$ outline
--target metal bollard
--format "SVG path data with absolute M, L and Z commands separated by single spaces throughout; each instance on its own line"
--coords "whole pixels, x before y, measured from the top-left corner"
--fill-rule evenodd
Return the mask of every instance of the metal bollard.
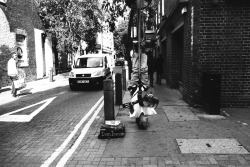
M 51 67 L 49 71 L 49 78 L 50 82 L 53 82 L 53 68 Z
M 116 100 L 116 105 L 122 105 L 122 92 L 123 94 L 122 90 L 122 86 L 121 75 L 122 74 L 118 73 L 115 75 L 115 95 L 116 99 L 115 102 Z
M 104 98 L 104 119 L 107 120 L 115 120 L 114 103 L 114 96 L 113 83 L 112 79 L 107 79 L 103 81 Z
M 123 83 L 123 90 L 126 91 L 127 87 L 126 81 L 127 83 L 126 76 L 126 69 L 124 68 L 122 69 Z

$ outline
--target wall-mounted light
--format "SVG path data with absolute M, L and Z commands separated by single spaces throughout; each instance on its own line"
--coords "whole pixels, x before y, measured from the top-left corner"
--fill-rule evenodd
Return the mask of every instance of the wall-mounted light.
M 182 14 L 185 14 L 187 12 L 187 8 L 185 7 L 183 7 L 181 11 Z

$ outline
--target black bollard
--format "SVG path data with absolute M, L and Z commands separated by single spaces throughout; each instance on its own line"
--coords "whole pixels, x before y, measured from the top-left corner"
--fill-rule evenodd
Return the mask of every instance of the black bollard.
M 114 96 L 113 83 L 112 79 L 107 79 L 103 81 L 104 98 L 104 119 L 107 120 L 115 120 L 114 105 Z
M 121 74 L 119 73 L 118 72 L 115 76 L 115 95 L 116 99 L 115 102 L 116 100 L 116 105 L 122 105 L 122 87 Z

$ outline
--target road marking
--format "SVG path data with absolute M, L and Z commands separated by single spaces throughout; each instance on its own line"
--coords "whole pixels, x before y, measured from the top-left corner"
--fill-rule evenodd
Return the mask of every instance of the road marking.
M 28 122 L 32 120 L 33 118 L 34 117 L 47 106 L 57 97 L 53 97 L 48 99 L 47 99 L 32 105 L 22 108 L 0 116 L 0 121 L 3 122 Z M 19 115 L 14 115 L 14 114 L 24 110 L 35 106 L 38 105 L 43 104 L 41 103 L 45 103 L 43 105 L 30 114 L 28 115 L 23 115 L 17 114 Z
M 104 103 L 103 101 L 102 103 L 95 112 L 91 118 L 88 122 L 84 127 L 81 132 L 80 136 L 77 139 L 72 147 L 65 153 L 56 166 L 57 167 L 62 167 L 66 164 L 68 160 L 72 155 L 75 151 L 85 136 L 88 130 L 98 114 L 102 107 L 103 107 Z
M 104 97 L 102 96 L 98 101 L 89 111 L 81 120 L 75 127 L 74 129 L 62 144 L 63 145 L 61 145 L 56 149 L 54 153 L 52 153 L 50 157 L 40 166 L 42 167 L 48 167 L 58 156 L 64 149 L 68 144 L 70 141 L 74 136 L 82 125 L 91 114 L 93 113 L 94 109 L 96 109 L 99 104 L 100 104 Z

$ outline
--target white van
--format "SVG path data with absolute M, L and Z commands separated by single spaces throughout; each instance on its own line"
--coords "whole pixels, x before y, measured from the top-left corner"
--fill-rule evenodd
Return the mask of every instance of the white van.
M 91 85 L 96 85 L 100 87 L 104 86 L 103 85 L 103 80 L 107 79 L 112 77 L 112 67 L 108 60 L 110 55 L 108 54 L 87 54 L 89 55 L 84 55 L 80 56 L 76 59 L 75 63 L 72 67 L 72 69 L 70 73 L 69 74 L 69 85 L 71 90 L 74 90 L 77 86 L 80 87 Z

